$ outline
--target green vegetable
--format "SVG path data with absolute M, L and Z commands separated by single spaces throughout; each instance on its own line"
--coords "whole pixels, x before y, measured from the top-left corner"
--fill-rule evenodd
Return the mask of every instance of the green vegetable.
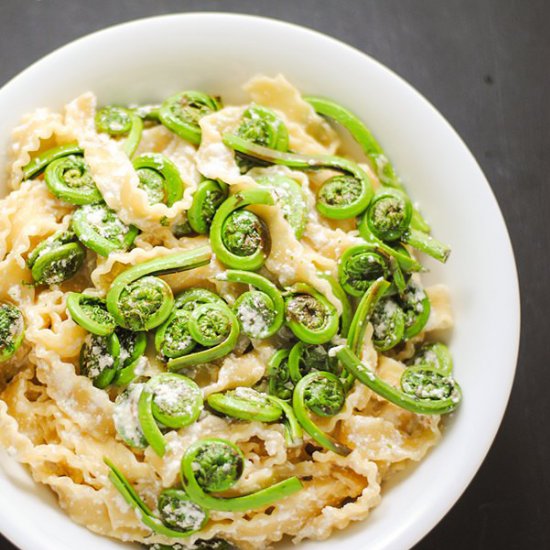
M 361 362 L 358 358 L 347 346 L 337 351 L 337 356 L 347 370 L 353 374 L 357 379 L 383 398 L 402 408 L 418 414 L 445 414 L 451 412 L 457 408 L 462 398 L 462 393 L 459 385 L 453 378 L 438 371 L 427 367 L 411 367 L 405 370 L 402 376 L 400 389 L 392 386 L 378 377 L 374 371 L 367 365 Z
M 286 349 L 280 349 L 272 355 L 269 361 L 267 370 L 268 386 L 268 392 L 269 394 L 285 401 L 290 400 L 294 386 L 293 382 L 290 377 L 288 361 L 290 351 Z
M 6 302 L 0 302 L 0 364 L 10 359 L 20 347 L 24 339 L 25 326 L 23 317 L 21 311 L 15 306 Z
M 213 180 L 204 180 L 199 185 L 194 193 L 192 204 L 187 213 L 189 224 L 193 231 L 199 234 L 208 234 L 215 214 L 217 210 L 226 199 L 228 195 L 227 185 Z
M 166 448 L 166 443 L 159 424 L 167 428 L 178 429 L 191 424 L 196 421 L 203 407 L 202 393 L 198 385 L 192 380 L 182 375 L 171 373 L 163 373 L 150 379 L 143 387 L 138 404 L 138 416 L 141 430 L 145 439 L 158 456 L 164 456 Z
M 242 475 L 244 466 L 244 456 L 238 447 L 231 442 L 221 439 L 203 439 L 190 446 L 182 459 L 181 470 L 182 483 L 186 492 L 193 501 L 207 509 L 234 512 L 244 512 L 264 508 L 276 502 L 301 490 L 303 486 L 297 477 L 292 477 L 250 494 L 236 497 L 215 497 L 208 493 L 218 493 L 230 489 L 239 479 Z
M 230 390 L 223 393 L 214 393 L 209 395 L 207 399 L 208 405 L 216 411 L 231 417 L 250 421 L 254 420 L 262 422 L 273 422 L 279 419 L 282 414 L 282 409 L 278 404 L 271 401 L 268 396 L 248 387 L 240 387 L 234 390 Z
M 280 175 L 270 175 L 257 178 L 257 183 L 268 187 L 272 194 L 276 203 L 281 209 L 284 217 L 292 228 L 297 239 L 300 239 L 306 227 L 308 219 L 308 209 L 304 193 L 300 185 L 293 179 L 289 177 Z
M 251 159 L 271 164 L 277 164 L 300 170 L 314 170 L 329 169 L 344 173 L 349 178 L 345 188 L 338 183 L 325 182 L 329 187 L 323 191 L 325 186 L 322 186 L 318 197 L 317 207 L 325 217 L 340 219 L 352 218 L 362 213 L 368 206 L 373 194 L 372 184 L 367 174 L 355 163 L 341 157 L 322 155 L 303 155 L 281 152 L 261 146 L 233 134 L 224 134 L 223 139 L 225 145 L 233 149 L 241 156 Z M 348 192 L 348 186 L 353 180 L 354 192 Z
M 205 246 L 155 259 L 133 266 L 116 277 L 107 294 L 107 308 L 119 326 L 136 331 L 152 329 L 162 324 L 170 315 L 174 302 L 173 294 L 168 284 L 163 280 L 152 275 L 161 275 L 188 270 L 205 265 L 210 261 L 211 255 L 210 247 Z
M 38 284 L 44 284 L 48 285 L 59 284 L 73 277 L 83 264 L 86 254 L 84 249 L 76 239 L 75 234 L 71 231 L 60 231 L 41 242 L 32 252 L 28 257 L 27 262 L 27 266 L 31 269 L 31 273 L 34 281 Z
M 113 382 L 118 386 L 125 386 L 131 383 L 135 377 L 135 368 L 140 360 L 144 355 L 146 350 L 147 342 L 146 334 L 143 332 L 135 332 L 118 327 L 115 331 L 119 340 L 120 348 L 120 361 L 118 369 Z
M 308 374 L 299 380 L 293 392 L 293 408 L 297 418 L 303 429 L 321 446 L 338 454 L 345 456 L 351 452 L 348 447 L 340 443 L 320 429 L 309 416 L 308 409 L 319 416 L 333 416 L 339 413 L 345 404 L 345 390 L 343 384 L 337 376 L 329 372 L 316 371 Z
M 388 278 L 389 274 L 389 267 L 388 262 L 384 256 L 376 251 L 376 248 L 370 245 L 358 245 L 348 248 L 340 258 L 338 266 L 338 272 L 340 284 L 349 295 L 357 297 L 361 297 L 375 280 L 382 278 Z
M 116 326 L 115 320 L 106 308 L 105 302 L 99 298 L 75 292 L 69 292 L 67 296 L 67 308 L 73 320 L 88 331 L 93 334 L 101 336 L 107 336 L 115 330 Z
M 280 291 L 273 283 L 261 275 L 245 271 L 228 270 L 219 277 L 219 279 L 236 283 L 247 284 L 255 289 L 241 294 L 234 303 L 233 310 L 240 324 L 242 332 L 251 338 L 257 338 L 261 339 L 273 336 L 282 326 L 284 322 L 284 301 Z
M 160 494 L 157 506 L 161 517 L 156 516 L 139 496 L 130 483 L 116 466 L 108 459 L 104 457 L 104 461 L 110 469 L 109 478 L 115 487 L 130 506 L 136 510 L 143 524 L 157 534 L 171 538 L 184 538 L 202 529 L 208 520 L 208 511 L 188 498 L 182 490 L 165 490 Z
M 237 130 L 237 135 L 256 144 L 280 151 L 284 151 L 288 150 L 289 140 L 288 130 L 283 122 L 271 109 L 258 105 L 252 105 L 244 111 L 241 124 Z M 257 163 L 248 159 L 237 159 L 242 173 L 247 171 Z
M 71 155 L 82 155 L 83 151 L 78 144 L 66 144 L 48 150 L 34 157 L 23 169 L 23 179 L 27 180 L 39 175 L 40 175 L 49 164 L 55 160 Z
M 269 233 L 264 223 L 257 215 L 245 209 L 246 206 L 257 204 L 274 205 L 274 200 L 267 189 L 258 188 L 241 191 L 229 196 L 221 205 L 214 216 L 210 231 L 210 240 L 213 251 L 219 260 L 228 268 L 246 270 L 255 270 L 260 268 L 269 254 L 270 248 L 270 240 Z
M 162 104 L 159 111 L 159 118 L 162 124 L 170 130 L 182 138 L 194 144 L 200 144 L 201 140 L 201 130 L 199 124 L 201 118 L 214 112 L 221 108 L 219 102 L 214 98 L 198 91 L 185 91 L 174 95 L 165 100 Z
M 143 122 L 140 116 L 131 110 L 116 106 L 107 106 L 98 110 L 95 117 L 96 128 L 98 132 L 106 133 L 112 136 L 117 137 L 125 135 L 127 136 L 123 146 L 123 150 L 130 158 L 134 154 L 141 140 L 143 128 Z
M 102 196 L 99 190 L 96 186 L 90 173 L 90 169 L 82 155 L 68 155 L 55 159 L 48 164 L 45 170 L 44 176 L 46 184 L 51 193 L 57 197 L 65 201 L 75 205 L 82 205 L 98 203 L 102 201 Z
M 398 240 L 423 252 L 444 263 L 450 254 L 450 248 L 428 234 L 411 227 L 412 211 L 412 205 L 409 198 L 402 192 L 394 189 L 386 189 L 377 192 L 359 223 L 359 230 L 362 237 L 368 242 L 377 246 L 397 259 L 405 270 L 409 271 L 418 270 L 410 260 L 410 255 L 408 259 L 401 254 L 396 252 L 388 243 L 393 243 Z
M 164 203 L 169 207 L 178 201 L 182 199 L 184 191 L 184 184 L 182 180 L 177 167 L 170 159 L 158 153 L 149 153 L 141 155 L 133 160 L 133 166 L 136 171 L 140 181 L 140 187 L 147 193 L 150 204 Z
M 190 313 L 187 320 L 183 319 L 186 325 L 186 329 L 194 341 L 204 346 L 197 351 L 182 354 L 170 359 L 167 364 L 168 371 L 180 371 L 184 368 L 211 362 L 225 356 L 235 348 L 239 334 L 239 322 L 231 310 L 225 303 L 206 303 L 198 306 Z M 181 318 L 177 313 L 175 319 L 181 322 Z M 185 329 L 176 329 L 180 332 Z
M 331 100 L 318 97 L 309 96 L 303 98 L 314 107 L 316 112 L 331 119 L 346 128 L 361 147 L 371 162 L 372 166 L 382 185 L 405 192 L 404 187 L 393 166 L 385 154 L 381 146 L 368 129 L 358 117 L 342 106 Z M 414 228 L 424 232 L 430 232 L 430 227 L 417 210 L 413 210 L 412 224 Z
M 99 336 L 94 334 L 90 334 L 85 341 L 81 349 L 80 356 L 80 374 L 86 376 L 91 379 L 96 387 L 101 388 L 107 387 L 113 380 L 119 365 L 120 355 L 120 345 L 117 334 L 113 333 L 106 336 Z
M 296 283 L 285 296 L 285 313 L 287 325 L 297 338 L 308 344 L 321 344 L 329 341 L 338 333 L 339 319 L 336 308 L 330 303 L 326 297 L 312 287 L 304 283 Z
M 133 226 L 127 226 L 121 221 L 113 210 L 103 203 L 95 204 L 82 206 L 75 211 L 72 220 L 72 228 L 80 240 L 84 245 L 102 256 L 106 257 L 112 252 L 126 250 L 131 247 L 140 230 Z
M 334 374 L 339 374 L 338 361 L 333 357 L 329 356 L 328 352 L 325 346 L 317 344 L 309 344 L 299 341 L 291 348 L 288 359 L 288 369 L 291 380 L 295 385 L 302 378 L 310 372 L 317 371 L 330 372 Z

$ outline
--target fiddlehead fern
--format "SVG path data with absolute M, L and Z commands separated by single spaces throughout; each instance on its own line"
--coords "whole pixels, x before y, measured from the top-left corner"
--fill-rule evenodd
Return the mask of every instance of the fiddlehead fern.
M 150 204 L 164 203 L 169 207 L 178 201 L 182 199 L 184 191 L 184 185 L 176 165 L 167 157 L 158 153 L 147 153 L 141 155 L 133 160 L 133 166 L 140 180 L 140 187 L 147 193 Z
M 401 377 L 400 385 L 403 392 L 421 401 L 433 402 L 437 404 L 443 401 L 452 403 L 456 407 L 461 396 L 458 386 L 454 379 L 450 375 L 442 373 L 438 369 L 425 366 L 416 366 L 405 369 Z
M 135 152 L 141 139 L 143 128 L 143 123 L 142 119 L 137 113 L 119 106 L 107 106 L 98 110 L 95 117 L 95 121 L 97 132 L 106 133 L 114 137 L 126 135 L 127 137 L 122 147 L 124 152 L 131 158 Z
M 420 399 L 439 400 L 452 397 L 455 389 L 455 384 L 452 378 L 453 363 L 448 347 L 441 343 L 430 343 L 422 346 L 409 363 L 410 364 L 401 376 L 401 390 Z M 458 397 L 455 392 L 454 398 Z
M 285 440 L 289 446 L 296 446 L 302 439 L 302 430 L 292 408 L 287 402 L 272 395 L 261 393 L 249 387 L 240 387 L 221 393 L 210 394 L 207 399 L 207 403 L 213 410 L 230 417 L 247 421 L 274 422 L 284 417 L 285 431 Z
M 25 326 L 23 317 L 21 311 L 15 306 L 6 302 L 0 302 L 0 364 L 11 358 L 17 351 L 20 347 L 24 339 Z
M 191 335 L 188 328 L 188 324 L 190 316 L 190 312 L 185 309 L 175 309 L 170 315 L 166 321 L 158 327 L 155 333 L 155 348 L 163 360 L 171 359 L 183 356 L 189 353 L 198 345 Z
M 284 318 L 284 303 L 281 296 L 281 308 L 276 310 L 273 302 L 267 294 L 260 291 L 253 290 L 242 294 L 235 303 L 234 307 L 234 311 L 239 321 L 242 332 L 251 338 L 260 339 L 268 337 L 275 333 L 282 325 Z
M 134 380 L 135 376 L 135 369 L 140 359 L 144 356 L 147 344 L 146 334 L 143 332 L 136 332 L 117 327 L 116 332 L 120 346 L 120 356 L 119 367 L 113 381 L 117 386 L 126 386 Z
M 451 377 L 449 371 L 437 371 L 432 365 L 420 363 L 404 370 L 401 380 L 401 389 L 395 388 L 378 377 L 374 370 L 360 361 L 358 357 L 367 325 L 380 300 L 390 285 L 387 281 L 379 280 L 372 285 L 362 298 L 353 319 L 348 338 L 347 345 L 335 349 L 335 354 L 347 371 L 377 394 L 400 407 L 419 414 L 442 414 L 450 412 L 456 408 L 461 399 L 461 389 L 457 382 Z
M 198 234 L 208 234 L 215 214 L 220 205 L 225 201 L 228 195 L 227 185 L 213 180 L 204 180 L 198 186 L 193 196 L 193 202 L 187 213 L 189 223 L 191 228 Z
M 411 271 L 415 270 L 402 263 L 404 259 L 391 248 L 387 243 L 399 240 L 403 243 L 408 244 L 442 262 L 446 261 L 450 253 L 449 247 L 426 233 L 417 230 L 410 227 L 412 212 L 412 206 L 410 201 L 404 193 L 393 189 L 386 189 L 376 193 L 359 225 L 359 230 L 362 237 L 372 244 L 377 244 L 383 249 L 398 259 L 405 270 Z
M 379 251 L 387 260 L 393 285 L 392 292 L 396 291 L 399 294 L 403 294 L 407 287 L 408 282 L 411 278 L 412 274 L 403 270 L 397 258 L 391 255 L 386 255 L 383 251 Z M 406 247 L 400 244 L 396 244 L 393 250 L 403 257 L 410 256 L 410 254 Z
M 139 421 L 138 412 L 138 406 L 144 383 L 135 383 L 129 385 L 123 392 L 118 395 L 115 401 L 113 419 L 116 431 L 119 438 L 130 447 L 136 449 L 145 449 L 148 444 L 145 438 Z
M 357 306 L 356 310 L 351 323 L 347 339 L 347 344 L 351 351 L 358 356 L 361 356 L 365 334 L 373 312 L 382 296 L 388 292 L 391 286 L 389 282 L 382 279 L 376 279 L 363 295 Z M 353 385 L 355 378 L 351 372 L 347 371 L 347 373 L 344 379 L 344 385 L 348 390 Z
M 235 133 L 240 137 L 262 146 L 281 151 L 287 151 L 289 143 L 288 130 L 283 122 L 271 109 L 258 105 L 252 105 L 244 111 L 241 124 Z M 240 158 L 238 162 L 241 172 L 245 172 L 258 163 L 250 160 Z
M 99 336 L 94 334 L 90 334 L 85 341 L 81 349 L 80 356 L 80 374 L 92 379 L 94 385 L 101 389 L 107 387 L 113 380 L 119 365 L 120 355 L 120 346 L 117 335 L 113 333 L 106 336 Z
M 333 219 L 348 219 L 354 217 L 359 212 L 363 211 L 366 205 L 363 181 L 351 175 L 338 175 L 330 178 L 325 181 L 320 188 L 317 194 L 317 201 L 316 206 L 319 213 L 325 217 Z
M 182 483 L 186 492 L 193 501 L 207 509 L 234 512 L 244 512 L 266 507 L 301 490 L 302 485 L 298 478 L 292 477 L 250 494 L 231 498 L 215 497 L 208 493 L 226 491 L 234 485 L 242 475 L 244 466 L 244 457 L 240 449 L 231 442 L 221 439 L 205 439 L 197 442 L 188 448 L 182 460 L 181 469 Z
M 175 303 L 175 309 L 184 309 L 190 312 L 200 305 L 210 303 L 226 305 L 225 301 L 220 296 L 209 290 L 202 288 L 197 287 L 185 290 L 176 296 Z
M 203 346 L 208 347 L 216 346 L 225 340 L 231 328 L 231 318 L 227 315 L 223 308 L 216 304 L 203 304 L 193 311 L 190 315 L 188 325 L 189 331 L 194 340 Z
M 411 228 L 402 236 L 402 241 L 416 249 L 427 254 L 440 262 L 445 263 L 450 255 L 451 250 L 449 246 L 426 233 Z
M 86 254 L 84 249 L 77 240 L 73 231 L 60 231 L 41 242 L 32 252 L 28 257 L 27 261 L 27 265 L 31 270 L 32 277 L 35 283 L 48 285 L 59 284 L 67 280 L 76 274 L 82 265 Z
M 108 312 L 104 301 L 96 297 L 74 292 L 70 292 L 67 296 L 67 308 L 73 320 L 82 327 L 91 333 L 100 336 L 106 336 L 112 333 L 116 327 L 116 323 L 112 315 Z
M 158 424 L 167 428 L 178 429 L 193 423 L 198 418 L 203 406 L 202 392 L 197 384 L 192 380 L 182 375 L 171 373 L 163 373 L 152 378 L 145 384 L 141 393 L 138 404 L 138 416 L 142 432 L 145 439 L 158 456 L 164 456 L 166 448 L 165 438 Z
M 223 393 L 214 393 L 209 395 L 207 399 L 208 405 L 213 409 L 218 412 L 234 418 L 250 421 L 273 422 L 277 420 L 282 416 L 283 412 L 280 406 L 276 403 L 270 400 L 268 396 L 248 387 L 239 387 L 234 390 L 230 390 Z
M 329 341 L 338 333 L 339 319 L 336 308 L 330 303 L 326 297 L 312 287 L 304 283 L 296 283 L 288 292 L 285 297 L 285 313 L 287 325 L 298 339 L 309 344 L 321 344 Z
M 165 100 L 162 104 L 159 111 L 159 118 L 162 124 L 170 130 L 182 138 L 196 145 L 200 144 L 201 140 L 201 130 L 199 125 L 199 121 L 202 117 L 210 114 L 220 109 L 220 104 L 217 99 L 199 91 L 185 91 L 174 95 Z
M 320 345 L 305 344 L 304 342 L 298 342 L 291 348 L 288 359 L 288 369 L 291 380 L 295 385 L 302 378 L 310 372 L 317 371 L 330 372 L 334 374 L 339 374 L 339 366 L 337 360 L 329 355 L 327 350 L 324 346 Z
M 153 532 L 169 538 L 181 538 L 186 537 L 202 529 L 208 521 L 208 511 L 188 498 L 184 491 L 173 489 L 164 490 L 159 496 L 157 506 L 160 517 L 157 517 L 139 496 L 130 483 L 118 468 L 108 459 L 104 457 L 104 461 L 110 469 L 109 478 L 129 506 L 135 509 L 142 523 Z
M 355 313 L 353 317 L 347 339 L 347 345 L 355 354 L 360 355 L 367 327 L 373 313 L 382 296 L 387 292 L 390 287 L 390 283 L 382 279 L 376 279 L 363 295 L 357 306 Z
M 155 122 L 159 122 L 159 116 L 160 104 L 145 104 L 132 108 L 132 111 L 137 115 L 144 121 Z
M 35 157 L 22 169 L 23 175 L 23 180 L 27 180 L 39 175 L 52 161 L 71 155 L 82 155 L 83 151 L 77 143 L 58 146 L 41 153 Z
M 82 155 L 68 155 L 56 159 L 49 163 L 45 169 L 44 178 L 47 186 L 51 193 L 58 198 L 75 205 L 80 205 L 93 204 L 102 201 L 102 196 L 99 190 L 96 186 L 90 173 L 90 169 Z
M 417 282 L 411 279 L 403 292 L 400 296 L 399 301 L 400 306 L 404 313 L 405 319 L 405 323 L 404 338 L 408 340 L 420 333 L 426 325 L 430 315 L 431 307 L 430 301 L 422 286 Z
M 247 284 L 256 289 L 245 292 L 238 297 L 233 306 L 233 310 L 240 323 L 241 331 L 251 338 L 263 339 L 273 336 L 282 326 L 284 322 L 284 300 L 278 288 L 270 281 L 261 275 L 245 271 L 229 270 L 218 277 L 218 279 L 236 283 Z
M 453 363 L 451 355 L 447 346 L 438 342 L 425 344 L 420 348 L 412 359 L 408 363 L 412 367 L 423 366 L 437 370 L 445 375 L 450 375 L 453 370 Z
M 225 356 L 233 350 L 237 342 L 239 334 L 239 321 L 223 300 L 221 303 L 207 303 L 197 306 L 190 314 L 187 323 L 187 329 L 193 340 L 202 346 L 199 350 L 179 356 L 169 360 L 167 366 L 170 371 L 179 371 L 184 368 L 195 365 L 211 362 Z
M 228 308 L 224 300 L 214 293 L 206 289 L 200 288 L 192 288 L 184 291 L 176 297 L 174 309 L 170 316 L 157 330 L 155 336 L 155 347 L 162 357 L 169 360 L 185 356 L 195 349 L 198 343 L 190 333 L 188 324 L 192 313 L 200 307 L 207 304 L 215 305 L 221 312 L 211 314 L 213 323 L 217 317 L 221 324 L 222 331 L 228 328 L 227 324 L 232 322 L 232 318 L 226 314 Z M 235 342 L 225 344 L 220 341 L 221 348 L 208 357 L 221 353 L 225 354 L 232 350 L 228 346 L 234 346 L 236 339 L 232 334 L 231 339 L 235 338 Z M 205 350 L 200 350 L 202 359 L 206 357 Z M 194 361 L 193 357 L 187 357 L 187 361 Z M 208 321 L 208 315 L 201 322 Z M 199 339 L 203 339 L 199 334 Z M 208 354 L 212 354 L 211 349 Z
M 205 526 L 208 520 L 208 512 L 204 509 L 195 503 L 180 489 L 165 489 L 159 496 L 157 507 L 158 507 L 160 518 L 164 524 L 174 530 L 189 534 L 199 531 Z
M 119 136 L 128 134 L 130 132 L 132 125 L 132 114 L 128 109 L 117 106 L 105 106 L 97 111 L 95 117 L 96 131 L 112 135 Z
M 359 232 L 362 238 L 371 246 L 377 250 L 380 251 L 390 258 L 394 259 L 402 270 L 406 272 L 415 272 L 422 271 L 423 269 L 422 265 L 416 260 L 398 243 L 392 243 L 392 246 L 377 238 L 371 231 L 368 222 L 368 218 L 366 214 L 361 216 L 358 223 Z
M 100 255 L 106 257 L 112 252 L 122 250 L 127 250 L 133 243 L 139 231 L 135 226 L 127 226 L 121 221 L 113 210 L 103 203 L 89 205 L 85 205 L 77 209 L 73 215 L 72 222 L 72 228 L 78 237 L 83 244 Z
M 339 413 L 345 404 L 345 390 L 339 378 L 332 373 L 319 371 L 315 371 L 308 374 L 299 380 L 293 392 L 293 408 L 297 418 L 303 429 L 321 446 L 338 454 L 345 456 L 351 452 L 348 447 L 340 443 L 320 429 L 309 416 L 308 410 L 319 416 L 326 417 L 333 416 Z
M 238 136 L 230 134 L 224 134 L 223 139 L 225 145 L 235 150 L 238 154 L 247 158 L 259 160 L 271 164 L 277 164 L 300 170 L 313 170 L 328 169 L 341 172 L 354 180 L 354 186 L 358 188 L 352 193 L 343 193 L 344 188 L 329 181 L 324 183 L 330 187 L 324 193 L 322 186 L 318 198 L 317 208 L 321 204 L 322 214 L 327 217 L 338 219 L 352 218 L 362 213 L 367 207 L 373 195 L 372 184 L 368 176 L 356 163 L 340 157 L 323 155 L 303 155 L 281 152 L 257 145 Z M 336 192 L 339 188 L 341 192 Z
M 300 239 L 306 227 L 308 218 L 308 209 L 304 193 L 300 185 L 293 179 L 289 177 L 280 175 L 270 175 L 256 178 L 258 184 L 268 187 L 275 199 L 276 204 L 280 207 L 284 217 L 292 228 L 297 239 Z
M 255 214 L 245 209 L 246 206 L 257 204 L 274 205 L 274 200 L 267 189 L 247 189 L 238 192 L 226 199 L 218 209 L 213 219 L 210 232 L 210 239 L 212 248 L 218 259 L 226 266 L 233 269 L 254 270 L 259 269 L 263 264 L 270 251 L 270 240 L 269 233 L 263 221 Z
M 184 271 L 205 265 L 211 260 L 211 251 L 209 247 L 201 247 L 154 259 L 134 266 L 117 276 L 113 282 L 107 294 L 107 308 L 119 326 L 136 331 L 149 330 L 160 325 L 168 318 L 174 304 L 173 294 L 168 284 L 164 280 L 152 276 Z
M 386 156 L 380 145 L 369 130 L 357 116 L 342 106 L 328 99 L 310 96 L 303 98 L 314 107 L 316 112 L 333 120 L 347 129 L 363 150 L 371 162 L 373 168 L 383 186 L 397 189 L 404 192 L 404 187 L 393 166 Z M 412 224 L 415 229 L 426 232 L 430 232 L 430 227 L 417 210 L 413 210 Z
M 130 282 L 121 292 L 116 302 L 110 302 L 114 305 L 108 308 L 119 325 L 131 330 L 149 330 L 164 322 L 172 309 L 174 301 L 170 286 L 163 280 L 157 277 L 146 276 L 134 281 Z
M 171 225 L 170 229 L 172 233 L 175 237 L 179 239 L 183 237 L 187 237 L 196 235 L 190 224 L 188 218 L 188 211 L 183 211 L 176 218 Z
M 252 105 L 244 111 L 241 124 L 237 130 L 237 135 L 242 138 L 262 146 L 281 151 L 285 151 L 288 149 L 289 139 L 288 130 L 283 122 L 271 109 L 258 105 Z
M 356 245 L 347 249 L 339 260 L 338 269 L 339 281 L 346 292 L 352 296 L 361 297 L 375 280 L 389 277 L 389 267 L 386 258 L 377 252 L 375 248 L 369 245 Z
M 359 381 L 367 386 L 373 391 L 390 402 L 406 410 L 419 414 L 446 414 L 456 409 L 462 398 L 462 392 L 457 382 L 450 376 L 428 367 L 410 367 L 404 370 L 401 380 L 401 389 L 395 387 L 380 379 L 369 366 L 361 362 L 347 346 L 337 351 L 336 355 L 347 370 L 353 374 Z
M 291 399 L 294 386 L 289 373 L 288 360 L 290 351 L 286 349 L 280 349 L 272 355 L 268 363 L 267 373 L 268 385 L 268 394 L 276 397 L 282 400 L 287 401 Z
M 372 233 L 379 239 L 386 241 L 394 241 L 400 239 L 405 232 L 409 227 L 412 215 L 412 205 L 407 196 L 403 193 L 394 189 L 386 189 L 377 192 L 374 196 L 370 204 L 366 214 L 367 223 Z
M 375 306 L 370 317 L 370 320 L 373 326 L 373 343 L 376 349 L 380 351 L 386 351 L 393 348 L 403 340 L 405 333 L 405 315 L 397 301 L 390 297 L 384 297 Z

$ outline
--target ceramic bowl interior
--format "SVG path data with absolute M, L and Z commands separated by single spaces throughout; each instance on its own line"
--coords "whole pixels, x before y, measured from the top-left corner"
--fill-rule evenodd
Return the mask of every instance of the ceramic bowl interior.
M 221 94 L 228 103 L 245 99 L 239 87 L 254 73 L 283 74 L 303 92 L 334 98 L 357 113 L 370 127 L 393 160 L 413 196 L 430 220 L 438 237 L 452 245 L 452 256 L 445 267 L 430 261 L 429 281 L 445 282 L 451 289 L 456 325 L 450 340 L 457 375 L 465 395 L 460 409 L 447 421 L 443 441 L 417 466 L 386 487 L 381 504 L 367 519 L 333 535 L 328 541 L 302 543 L 302 550 L 408 548 L 434 527 L 466 488 L 488 451 L 504 413 L 514 376 L 519 338 L 519 299 L 515 263 L 507 231 L 493 194 L 473 156 L 442 116 L 406 82 L 371 58 L 329 37 L 286 23 L 254 17 L 223 14 L 184 14 L 141 20 L 104 30 L 65 46 L 29 68 L 0 90 L 0 173 L 4 173 L 11 131 L 23 114 L 41 105 L 57 109 L 82 92 L 93 90 L 102 104 L 158 100 L 181 89 L 198 89 Z M 23 550 L 117 550 L 128 546 L 94 535 L 70 521 L 47 490 L 34 484 L 27 473 L 7 455 L 2 456 L 0 472 L 0 530 Z

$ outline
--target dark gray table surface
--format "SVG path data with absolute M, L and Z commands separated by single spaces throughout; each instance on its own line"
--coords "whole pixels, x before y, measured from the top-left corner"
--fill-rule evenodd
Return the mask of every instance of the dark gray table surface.
M 82 35 L 116 23 L 151 15 L 190 11 L 228 11 L 264 15 L 304 25 L 334 36 L 369 54 L 397 72 L 427 97 L 458 131 L 480 163 L 494 191 L 507 222 L 516 255 L 522 294 L 522 340 L 515 384 L 507 412 L 492 449 L 472 484 L 442 522 L 415 548 L 419 549 L 550 549 L 550 439 L 548 435 L 550 371 L 548 338 L 550 303 L 548 276 L 550 272 L 550 227 L 547 220 L 550 203 L 550 1 L 477 0 L 375 0 L 371 1 L 259 0 L 192 1 L 155 0 L 0 0 L 0 85 L 46 53 Z M 499 336 L 488 327 L 482 338 L 491 338 L 497 347 Z M 1 548 L 13 548 L 9 543 L 0 541 Z

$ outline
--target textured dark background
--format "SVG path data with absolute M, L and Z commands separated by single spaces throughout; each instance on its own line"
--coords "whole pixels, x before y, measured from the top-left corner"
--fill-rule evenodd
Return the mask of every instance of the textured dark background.
M 550 310 L 550 293 L 547 288 L 550 271 L 550 229 L 547 211 L 550 201 L 550 1 L 540 0 L 337 0 L 222 0 L 0 0 L 0 85 L 46 53 L 82 35 L 116 23 L 151 15 L 190 11 L 232 11 L 269 16 L 314 28 L 344 41 L 369 54 L 397 72 L 427 97 L 457 129 L 480 163 L 496 195 L 510 231 L 518 266 L 522 296 L 522 339 L 517 376 L 509 407 L 491 452 L 468 490 L 445 518 L 415 549 L 550 549 L 550 439 L 548 435 L 550 373 L 547 317 Z M 491 338 L 497 346 L 499 337 L 489 326 L 482 338 Z M 13 549 L 9 543 L 0 541 L 0 548 Z

